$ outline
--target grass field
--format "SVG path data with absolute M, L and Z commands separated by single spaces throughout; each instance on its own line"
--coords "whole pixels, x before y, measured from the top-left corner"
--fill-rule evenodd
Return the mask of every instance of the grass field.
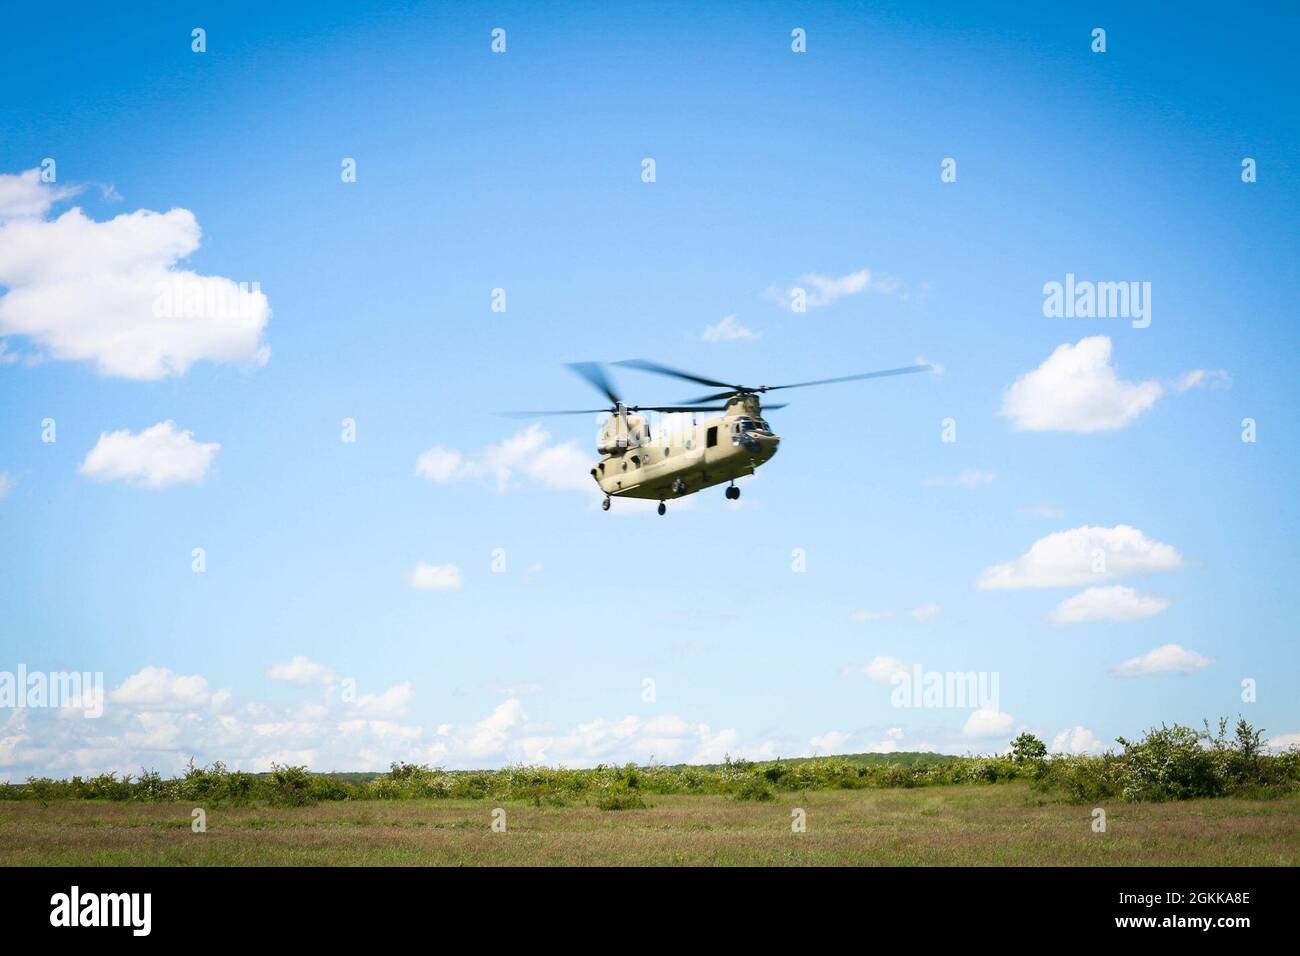
M 191 805 L 75 800 L 0 803 L 0 865 L 908 865 L 1300 865 L 1300 796 L 1260 801 L 1227 798 L 1161 803 L 1106 803 L 1107 833 L 1092 832 L 1092 808 L 1045 799 L 1020 782 L 993 785 L 821 791 L 783 794 L 771 803 L 742 802 L 715 795 L 649 796 L 647 809 L 607 811 L 585 806 L 552 807 L 505 803 L 507 831 L 490 830 L 493 800 L 350 801 L 295 808 L 243 807 L 207 811 L 207 833 L 191 832 Z M 791 833 L 791 810 L 806 810 L 807 832 Z

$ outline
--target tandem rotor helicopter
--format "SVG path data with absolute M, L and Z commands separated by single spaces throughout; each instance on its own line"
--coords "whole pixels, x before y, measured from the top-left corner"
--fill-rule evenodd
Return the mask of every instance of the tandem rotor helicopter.
M 512 418 L 609 413 L 596 448 L 602 457 L 590 473 L 605 495 L 601 508 L 608 511 L 613 497 L 659 500 L 658 514 L 666 514 L 666 500 L 679 498 L 727 481 L 726 498 L 734 500 L 741 496 L 734 479 L 749 475 L 775 455 L 781 440 L 763 417 L 759 396 L 772 391 L 931 371 L 933 367 L 925 364 L 798 383 L 750 387 L 719 381 L 644 360 L 628 360 L 614 364 L 722 390 L 672 405 L 642 406 L 625 404 L 614 389 L 600 362 L 573 363 L 568 366 L 613 403 L 607 408 L 503 413 Z M 648 419 L 642 412 L 719 412 L 723 413 L 670 434 L 652 435 Z M 783 408 L 785 404 L 767 405 L 768 410 Z

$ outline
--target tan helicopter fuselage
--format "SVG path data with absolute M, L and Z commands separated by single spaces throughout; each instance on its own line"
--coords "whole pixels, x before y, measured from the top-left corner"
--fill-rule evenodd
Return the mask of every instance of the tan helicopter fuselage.
M 612 414 L 605 424 L 598 449 L 604 456 L 590 473 L 607 496 L 665 500 L 674 499 L 753 473 L 756 468 L 770 459 L 778 449 L 780 441 L 763 419 L 758 396 L 746 394 L 731 398 L 722 415 L 658 436 L 652 436 L 647 418 L 636 414 Z

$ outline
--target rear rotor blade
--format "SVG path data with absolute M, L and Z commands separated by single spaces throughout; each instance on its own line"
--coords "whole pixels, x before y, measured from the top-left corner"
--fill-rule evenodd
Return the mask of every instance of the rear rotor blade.
M 613 388 L 612 384 L 606 375 L 602 366 L 595 362 L 582 362 L 578 363 L 569 363 L 568 367 L 583 378 L 596 389 L 601 392 L 615 405 L 620 404 L 620 400 Z
M 790 384 L 774 386 L 763 386 L 760 390 L 765 392 L 772 390 L 819 385 L 914 373 L 926 371 L 930 371 L 934 368 L 929 365 L 917 365 L 908 367 L 876 371 L 854 375 Z
M 613 363 L 619 366 L 633 368 L 644 371 L 676 378 L 704 385 L 732 389 L 736 388 L 728 383 L 707 378 L 642 359 L 635 359 Z

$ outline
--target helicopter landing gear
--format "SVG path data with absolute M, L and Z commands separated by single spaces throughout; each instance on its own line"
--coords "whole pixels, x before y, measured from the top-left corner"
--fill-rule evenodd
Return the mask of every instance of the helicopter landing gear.
M 666 513 L 666 504 L 661 501 L 658 506 L 658 514 L 662 516 Z
M 611 501 L 608 496 L 603 499 L 601 506 L 603 511 L 608 511 L 611 505 Z
M 740 489 L 734 485 L 734 483 L 725 490 L 725 497 L 730 500 L 737 500 L 740 496 Z

